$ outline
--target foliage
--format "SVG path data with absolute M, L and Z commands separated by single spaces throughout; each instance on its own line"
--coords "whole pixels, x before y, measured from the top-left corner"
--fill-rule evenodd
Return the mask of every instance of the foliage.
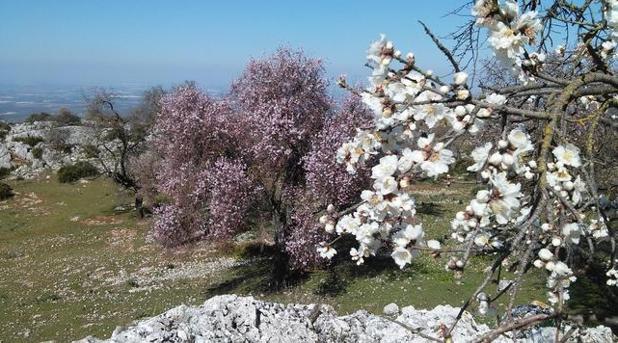
M 71 165 L 67 165 L 60 168 L 57 173 L 59 182 L 64 183 L 71 183 L 83 178 L 92 177 L 99 175 L 98 169 L 88 162 L 80 161 L 76 163 Z
M 7 123 L 3 121 L 0 121 L 0 141 L 4 141 L 6 137 L 11 130 L 11 126 Z
M 162 99 L 161 115 L 156 120 L 154 129 L 156 153 L 160 158 L 156 175 L 157 190 L 167 195 L 172 202 L 157 209 L 155 231 L 166 245 L 171 245 L 168 239 L 191 240 L 197 237 L 223 240 L 246 228 L 251 208 L 251 217 L 261 220 L 270 219 L 279 260 L 286 261 L 277 272 L 285 276 L 288 267 L 305 271 L 319 262 L 315 246 L 324 236 L 313 213 L 337 197 L 342 203 L 357 195 L 365 175 L 351 176 L 345 173 L 345 168 L 334 162 L 336 146 L 353 135 L 355 126 L 368 120 L 370 114 L 361 106 L 359 97 L 349 98 L 339 110 L 326 94 L 326 83 L 321 62 L 306 57 L 300 52 L 281 49 L 267 58 L 252 61 L 238 80 L 234 82 L 229 98 L 216 100 L 203 93 L 193 83 L 184 84 Z M 322 188 L 319 179 L 333 176 L 330 184 Z M 338 195 L 337 189 L 344 189 L 347 196 Z M 325 175 L 321 167 L 329 168 Z
M 69 132 L 62 128 L 57 128 L 53 127 L 48 131 L 46 136 L 46 140 L 49 145 L 51 149 L 61 152 L 65 152 L 70 153 L 72 148 L 70 144 L 67 143 L 69 135 Z
M 14 137 L 13 140 L 14 141 L 23 143 L 32 147 L 34 147 L 38 144 L 42 142 L 44 142 L 44 138 L 37 136 L 23 136 L 19 137 Z
M 43 153 L 43 149 L 40 147 L 36 147 L 31 150 L 32 154 L 35 159 L 42 159 Z
M 127 114 L 120 113 L 115 106 L 115 98 L 114 94 L 104 90 L 98 90 L 89 101 L 86 116 L 89 120 L 88 125 L 95 129 L 97 136 L 96 155 L 103 170 L 109 176 L 119 185 L 136 193 L 139 191 L 140 187 L 137 181 L 139 170 L 130 165 L 132 161 L 136 161 L 138 156 L 146 151 L 147 136 L 151 130 L 154 118 L 160 109 L 160 100 L 164 93 L 162 87 L 155 87 L 146 91 L 141 103 Z M 105 151 L 105 158 L 97 151 Z M 94 149 L 89 149 L 90 153 L 94 153 Z
M 65 108 L 61 108 L 58 112 L 52 119 L 54 121 L 59 125 L 63 126 L 80 125 L 81 123 L 81 118 L 78 116 L 72 113 L 69 109 Z
M 45 112 L 42 112 L 38 113 L 33 113 L 28 116 L 24 121 L 25 122 L 31 124 L 35 122 L 48 121 L 52 120 L 53 116 L 50 114 Z
M 93 144 L 87 144 L 81 146 L 83 152 L 87 158 L 95 158 L 99 156 L 99 151 L 97 146 Z
M 6 183 L 0 182 L 0 200 L 5 200 L 13 196 L 14 195 L 12 187 Z
M 5 178 L 5 177 L 9 176 L 12 170 L 12 168 L 6 168 L 2 167 L 1 169 L 0 167 L 0 180 Z
M 247 167 L 241 160 L 234 160 L 223 157 L 216 160 L 210 168 L 205 181 L 208 183 L 210 192 L 208 208 L 209 212 L 208 219 L 208 231 L 213 231 L 212 237 L 219 240 L 232 238 L 234 234 L 246 228 L 247 215 L 254 196 L 257 190 L 254 182 L 247 174 Z
M 251 61 L 241 76 L 232 85 L 231 96 L 240 113 L 243 127 L 248 127 L 245 149 L 252 152 L 256 161 L 266 167 L 264 171 L 270 173 L 278 171 L 290 161 L 298 158 L 310 138 L 322 125 L 326 114 L 330 107 L 330 100 L 326 94 L 327 83 L 323 76 L 323 68 L 320 61 L 306 58 L 301 52 L 281 49 L 268 58 Z

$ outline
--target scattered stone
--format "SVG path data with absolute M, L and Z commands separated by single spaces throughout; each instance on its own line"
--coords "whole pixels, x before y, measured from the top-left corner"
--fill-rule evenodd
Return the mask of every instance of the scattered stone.
M 399 309 L 398 305 L 394 303 L 390 303 L 384 307 L 383 312 L 386 316 L 395 317 L 399 315 Z
M 511 280 L 501 279 L 498 284 L 497 289 L 498 293 L 499 292 L 507 288 L 513 281 L 514 280 Z

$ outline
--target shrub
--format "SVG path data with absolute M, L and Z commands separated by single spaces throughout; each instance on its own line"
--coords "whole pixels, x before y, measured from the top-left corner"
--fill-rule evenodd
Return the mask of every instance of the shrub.
M 99 153 L 98 147 L 95 145 L 91 144 L 87 144 L 82 146 L 83 153 L 85 154 L 87 158 L 94 158 L 98 157 Z
M 58 112 L 58 113 L 55 117 L 51 118 L 60 125 L 66 126 L 71 125 L 80 125 L 81 123 L 81 118 L 78 116 L 72 113 L 69 109 L 65 108 L 61 108 Z
M 58 170 L 58 178 L 59 182 L 63 183 L 67 183 L 74 182 L 82 178 L 97 176 L 99 173 L 97 169 L 93 165 L 88 162 L 81 161 L 72 165 L 68 165 L 63 167 Z
M 14 140 L 12 141 L 21 142 L 28 145 L 32 147 L 36 146 L 39 143 L 43 142 L 45 140 L 41 137 L 37 136 L 26 136 L 22 137 L 16 137 L 12 139 Z
M 0 179 L 4 179 L 5 177 L 9 176 L 12 170 L 12 168 L 0 168 Z
M 32 149 L 32 154 L 34 158 L 38 159 L 42 159 L 43 153 L 43 149 L 39 147 L 36 147 Z
M 11 130 L 11 126 L 7 123 L 2 121 L 0 121 L 0 140 L 2 140 L 3 141 Z
M 47 141 L 51 148 L 57 151 L 67 153 L 71 153 L 72 145 L 68 144 L 67 142 L 69 134 L 68 131 L 56 128 L 53 128 L 48 132 L 47 137 Z
M 4 200 L 9 198 L 13 196 L 14 194 L 12 189 L 8 184 L 0 182 L 0 200 Z
M 42 121 L 48 121 L 52 120 L 52 115 L 48 113 L 44 112 L 39 112 L 41 113 L 33 113 L 28 116 L 24 121 L 31 124 L 35 122 Z

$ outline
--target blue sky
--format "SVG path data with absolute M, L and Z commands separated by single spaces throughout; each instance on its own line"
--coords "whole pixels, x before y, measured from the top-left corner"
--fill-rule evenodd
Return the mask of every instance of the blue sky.
M 311 56 L 324 58 L 329 76 L 347 74 L 353 77 L 363 75 L 364 54 L 369 42 L 385 32 L 404 51 L 413 50 L 418 57 L 419 63 L 440 72 L 446 62 L 424 33 L 416 20 L 422 19 L 438 34 L 445 35 L 466 19 L 453 16 L 443 17 L 463 2 L 455 0 L 397 0 L 385 2 L 356 0 L 266 1 L 228 1 L 98 0 L 0 0 L 0 82 L 20 84 L 60 84 L 109 85 L 123 83 L 150 84 L 169 84 L 188 79 L 195 80 L 207 87 L 222 88 L 236 77 L 250 58 L 263 56 L 281 46 L 302 48 Z

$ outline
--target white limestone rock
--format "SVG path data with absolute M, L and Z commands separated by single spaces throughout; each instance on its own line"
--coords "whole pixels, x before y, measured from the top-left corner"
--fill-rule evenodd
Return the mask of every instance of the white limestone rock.
M 351 343 L 378 342 L 384 343 L 407 342 L 431 342 L 424 335 L 439 338 L 442 331 L 453 323 L 460 309 L 443 304 L 430 310 L 416 310 L 413 306 L 404 307 L 394 321 L 362 311 L 358 311 L 350 315 L 338 316 L 331 306 L 303 305 L 286 305 L 260 301 L 250 297 L 241 297 L 234 295 L 223 295 L 209 299 L 200 307 L 179 306 L 155 317 L 138 322 L 126 328 L 117 328 L 109 339 L 105 340 L 89 337 L 82 339 L 79 343 L 108 342 L 112 343 L 128 342 L 312 342 L 347 342 Z M 490 330 L 486 325 L 476 323 L 472 315 L 465 312 L 452 333 L 452 342 L 469 342 Z M 555 328 L 537 328 L 525 332 L 516 337 L 501 337 L 494 342 L 553 342 L 555 332 Z M 614 337 L 608 327 L 585 328 L 581 336 L 585 342 L 613 342 Z M 421 335 L 412 332 L 396 322 L 418 331 Z

